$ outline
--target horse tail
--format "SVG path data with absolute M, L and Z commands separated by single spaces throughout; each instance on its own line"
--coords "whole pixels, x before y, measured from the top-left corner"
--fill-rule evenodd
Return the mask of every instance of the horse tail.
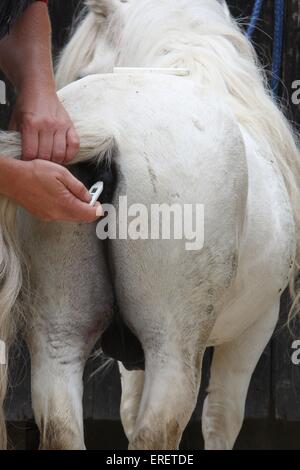
M 17 299 L 21 289 L 22 283 L 22 266 L 18 239 L 17 235 L 16 218 L 17 207 L 14 203 L 5 197 L 0 196 L 0 342 L 1 346 L 0 369 L 0 449 L 5 449 L 7 446 L 7 436 L 4 411 L 4 402 L 6 394 L 8 381 L 8 355 L 10 347 L 15 337 L 21 310 L 17 305 Z M 20 153 L 21 146 L 19 137 L 17 138 L 16 133 L 0 132 L 0 155 L 5 155 L 8 157 L 17 157 Z
M 16 329 L 18 321 L 18 310 L 16 306 L 16 301 L 22 285 L 22 272 L 18 245 L 16 225 L 16 208 L 15 204 L 4 197 L 0 197 L 0 343 L 1 347 L 0 368 L 0 449 L 5 449 L 7 446 L 7 436 L 4 411 L 4 402 L 6 394 L 8 379 L 8 351 L 15 337 Z M 1 143 L 0 145 L 0 155 L 1 153 Z
M 94 159 L 101 161 L 105 158 L 107 160 L 111 160 L 111 153 L 115 145 L 115 139 L 111 132 L 107 129 L 99 129 L 99 127 L 93 129 L 93 123 L 85 121 L 74 120 L 75 127 L 80 139 L 80 148 L 78 154 L 70 164 L 73 164 Z M 6 157 L 17 158 L 21 156 L 22 150 L 21 138 L 19 132 L 9 131 L 0 131 L 0 155 L 5 155 Z

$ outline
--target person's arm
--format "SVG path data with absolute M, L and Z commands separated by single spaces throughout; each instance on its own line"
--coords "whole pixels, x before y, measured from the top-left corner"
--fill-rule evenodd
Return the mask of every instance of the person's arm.
M 102 206 L 98 203 L 93 207 L 88 204 L 91 200 L 91 196 L 85 186 L 80 182 L 64 167 L 48 161 L 36 160 L 28 162 L 22 161 L 0 156 L 0 194 L 8 197 L 40 219 L 48 221 L 73 221 L 92 222 L 102 215 Z
M 40 0 L 30 5 L 12 27 L 10 33 L 0 41 L 0 66 L 4 72 L 17 89 L 19 94 L 14 112 L 12 117 L 11 128 L 20 131 L 22 135 L 22 159 L 31 160 L 37 158 L 54 161 L 58 163 L 66 163 L 74 158 L 79 148 L 79 140 L 73 125 L 67 113 L 59 101 L 56 94 L 51 54 L 51 30 L 47 5 Z

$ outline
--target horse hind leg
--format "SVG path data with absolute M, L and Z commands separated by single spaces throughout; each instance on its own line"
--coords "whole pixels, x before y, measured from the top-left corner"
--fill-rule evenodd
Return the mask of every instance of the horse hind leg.
M 216 347 L 214 353 L 211 369 L 211 374 L 207 396 L 204 403 L 202 421 L 202 427 L 206 450 L 228 450 L 232 449 L 237 438 L 243 423 L 246 398 L 251 377 L 262 353 L 272 335 L 278 319 L 279 311 L 279 300 L 275 305 L 252 326 L 238 338 L 228 343 Z
M 196 307 L 195 314 L 188 317 L 175 311 L 168 319 L 168 326 L 158 316 L 155 321 L 144 322 L 141 340 L 145 354 L 145 365 L 144 384 L 137 417 L 135 423 L 134 431 L 130 433 L 129 446 L 131 450 L 173 450 L 178 449 L 183 432 L 191 417 L 196 405 L 201 378 L 202 361 L 209 336 L 215 321 L 214 315 L 207 317 L 207 309 L 204 305 L 202 313 Z M 181 305 L 183 313 L 186 306 L 184 300 L 189 298 L 188 292 Z
M 85 360 L 85 357 L 76 358 L 78 353 L 79 357 L 82 352 L 82 345 L 78 344 L 78 348 L 74 347 L 66 354 L 66 349 L 62 342 L 60 346 L 56 342 L 56 351 L 50 349 L 46 352 L 42 353 L 43 348 L 42 341 L 47 341 L 47 337 L 39 332 L 39 341 L 36 334 L 33 340 L 35 346 L 31 349 L 32 363 L 32 400 L 35 419 L 40 431 L 40 449 L 57 450 L 79 450 L 85 448 L 84 442 L 82 408 L 82 377 Z M 37 361 L 32 357 L 37 353 Z M 68 333 L 68 337 L 72 342 L 72 337 Z M 64 355 L 60 354 L 64 349 Z M 52 355 L 54 352 L 56 356 Z
M 135 429 L 142 395 L 144 386 L 144 370 L 135 370 L 129 371 L 119 362 L 119 367 L 121 378 L 121 382 L 122 390 L 120 411 L 122 424 L 126 435 L 129 441 L 131 440 Z
M 27 327 L 26 337 L 31 356 L 32 370 L 32 401 L 35 418 L 41 434 L 40 449 L 84 449 L 82 401 L 83 384 L 82 377 L 85 363 L 96 340 L 106 328 L 111 316 L 112 304 L 112 290 L 106 275 L 105 261 L 95 233 L 95 227 L 90 224 L 44 224 L 28 218 L 23 225 L 28 238 L 26 245 L 26 251 L 30 257 L 31 284 L 33 292 L 33 304 Z
M 196 406 L 201 378 L 202 359 L 219 310 L 222 303 L 228 271 L 223 269 L 225 263 L 219 264 L 210 259 L 210 271 L 201 277 L 202 265 L 207 266 L 207 252 L 200 252 L 196 261 L 194 253 L 177 250 L 183 259 L 167 257 L 182 269 L 182 274 L 177 272 L 177 277 L 171 278 L 172 267 L 159 261 L 152 258 L 150 263 L 143 245 L 136 245 L 141 251 L 130 257 L 125 257 L 120 243 L 115 243 L 114 255 L 120 264 L 115 279 L 115 289 L 119 305 L 126 321 L 140 339 L 145 355 L 145 380 L 134 430 L 130 432 L 129 449 L 150 450 L 169 450 L 178 448 L 184 430 Z M 144 273 L 137 263 L 147 266 L 148 270 Z M 126 290 L 134 284 L 134 292 Z M 152 253 L 158 253 L 153 247 Z M 118 265 L 116 261 L 115 266 L 117 271 Z M 226 262 L 231 258 L 226 256 Z
M 200 382 L 201 367 L 202 359 L 205 348 L 205 342 L 203 338 L 198 338 L 190 343 L 191 351 L 175 351 L 172 345 L 166 345 L 160 352 L 150 349 L 145 351 L 146 357 L 145 383 L 134 431 L 131 435 L 129 449 L 134 450 L 174 450 L 178 449 L 184 429 L 188 423 L 196 405 Z M 186 359 L 189 354 L 191 360 Z

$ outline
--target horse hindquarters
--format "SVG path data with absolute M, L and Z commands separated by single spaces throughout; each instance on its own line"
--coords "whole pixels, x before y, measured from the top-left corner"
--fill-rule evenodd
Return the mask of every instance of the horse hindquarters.
M 201 163 L 203 172 L 197 174 L 197 170 L 186 180 L 183 161 L 174 161 L 172 152 L 169 157 L 169 175 L 160 175 L 163 186 L 158 179 L 152 193 L 150 187 L 148 161 L 144 169 L 140 163 L 138 176 L 126 158 L 120 162 L 121 174 L 116 203 L 125 186 L 129 206 L 134 200 L 144 204 L 151 212 L 151 204 L 158 201 L 171 204 L 171 200 L 168 195 L 177 194 L 176 202 L 180 204 L 191 202 L 204 204 L 205 216 L 205 237 L 203 249 L 196 251 L 186 251 L 185 240 L 112 240 L 111 247 L 115 278 L 115 290 L 121 312 L 129 326 L 135 331 L 143 346 L 146 360 L 143 394 L 135 393 L 139 402 L 138 413 L 136 400 L 122 400 L 134 408 L 121 411 L 124 417 L 130 417 L 130 423 L 126 423 L 131 449 L 173 449 L 178 447 L 182 433 L 190 418 L 196 404 L 200 382 L 202 358 L 211 332 L 227 291 L 235 277 L 237 268 L 239 238 L 242 231 L 247 193 L 247 170 L 240 140 L 233 128 L 232 135 L 237 138 L 224 145 L 224 151 L 218 155 L 208 155 Z M 134 380 L 134 373 L 123 376 L 123 383 L 127 389 L 133 389 L 126 381 Z M 219 190 L 212 192 L 212 185 Z M 136 421 L 133 429 L 132 418 Z M 181 181 L 177 175 L 182 174 Z
M 247 150 L 248 176 L 247 222 L 243 235 L 243 243 L 241 247 L 238 274 L 228 303 L 217 320 L 209 342 L 215 346 L 207 397 L 204 404 L 202 423 L 206 449 L 232 449 L 243 422 L 246 398 L 250 380 L 257 363 L 275 328 L 279 314 L 281 294 L 285 289 L 293 273 L 293 266 L 296 245 L 294 221 L 289 197 L 282 179 L 271 154 L 262 160 L 261 150 L 251 136 L 244 132 L 244 139 Z
M 131 448 L 142 449 L 177 449 L 182 433 L 190 418 L 196 404 L 200 382 L 202 358 L 219 309 L 224 292 L 224 284 L 229 283 L 226 275 L 214 278 L 214 271 L 218 270 L 218 264 L 205 254 L 196 261 L 194 255 L 178 257 L 176 265 L 185 267 L 179 273 L 173 265 L 166 273 L 170 280 L 168 285 L 162 275 L 162 258 L 174 257 L 172 251 L 166 248 L 157 258 L 153 256 L 155 249 L 151 250 L 151 257 L 146 250 L 130 250 L 130 255 L 125 264 L 121 247 L 113 248 L 117 273 L 115 285 L 119 304 L 125 319 L 137 334 L 142 343 L 146 358 L 145 381 L 138 412 L 127 410 L 127 415 L 137 416 L 134 430 L 130 429 L 131 441 Z M 235 268 L 232 262 L 236 253 L 227 251 L 218 261 L 230 270 L 230 276 L 235 276 Z M 140 264 L 146 266 L 149 272 L 143 272 L 139 269 Z M 119 261 L 122 266 L 123 273 L 117 266 Z M 210 272 L 205 274 L 205 269 L 209 265 Z M 131 403 L 136 409 L 138 404 Z
M 32 366 L 32 399 L 35 418 L 41 433 L 40 447 L 44 449 L 84 449 L 84 444 L 82 407 L 82 375 L 86 360 L 96 340 L 105 328 L 110 319 L 112 304 L 111 288 L 106 278 L 105 262 L 95 234 L 95 225 L 77 224 L 42 223 L 24 215 L 22 222 L 22 231 L 24 238 L 24 246 L 30 261 L 31 301 L 31 313 L 26 330 L 26 338 L 30 350 Z
M 128 204 L 139 203 L 150 209 L 150 203 L 205 204 L 205 244 L 203 250 L 189 251 L 185 249 L 185 240 L 115 240 L 111 241 L 116 289 L 120 308 L 127 322 L 137 334 L 144 348 L 146 360 L 145 382 L 135 430 L 131 442 L 132 447 L 168 448 L 177 446 L 184 428 L 195 406 L 200 381 L 202 356 L 224 296 L 236 273 L 239 237 L 242 230 L 247 192 L 247 171 L 242 140 L 238 129 L 227 112 L 223 110 L 214 96 L 207 96 L 190 81 L 175 77 L 141 75 L 136 77 L 113 75 L 90 77 L 70 85 L 60 92 L 60 98 L 73 120 L 81 139 L 80 159 L 87 160 L 98 154 L 100 160 L 115 142 L 118 149 L 116 159 L 120 171 L 115 203 L 118 207 L 117 193 L 128 195 Z M 95 309 L 82 316 L 89 302 L 83 294 L 84 280 L 80 278 L 73 282 L 73 273 L 82 270 L 82 255 L 85 251 L 85 244 L 79 246 L 80 259 L 78 267 L 68 251 L 73 242 L 65 236 L 71 234 L 62 230 L 63 240 L 58 238 L 54 228 L 51 236 L 48 224 L 39 228 L 29 227 L 24 232 L 33 235 L 29 245 L 33 265 L 32 272 L 41 300 L 29 341 L 33 360 L 33 400 L 38 423 L 46 438 L 50 414 L 59 425 L 49 427 L 57 429 L 65 423 L 67 439 L 61 436 L 53 441 L 71 446 L 76 435 L 76 445 L 82 446 L 82 428 L 71 422 L 75 412 L 74 394 L 65 415 L 66 401 L 57 403 L 54 387 L 42 388 L 46 360 L 53 368 L 49 368 L 62 397 L 71 396 L 67 386 L 70 377 L 61 380 L 63 370 L 70 370 L 70 363 L 75 364 L 76 387 L 80 381 L 87 342 L 84 336 L 87 318 L 95 318 Z M 71 341 L 83 353 L 75 355 L 72 349 L 66 362 L 60 357 L 69 334 L 79 342 Z M 89 265 L 87 271 L 95 279 L 91 266 L 100 271 L 101 261 L 88 253 Z M 20 152 L 20 140 L 14 135 L 14 152 Z M 54 269 L 45 274 L 43 256 Z M 70 327 L 73 322 L 76 317 L 76 335 Z M 103 302 L 102 291 L 97 300 L 97 306 Z M 74 297 L 81 308 L 74 309 Z M 58 338 L 57 331 L 63 331 L 65 336 Z M 80 391 L 75 398 L 76 405 L 79 400 Z M 76 416 L 82 413 L 79 405 Z M 94 232 L 91 240 L 97 241 Z M 49 447 L 49 438 L 44 445 Z

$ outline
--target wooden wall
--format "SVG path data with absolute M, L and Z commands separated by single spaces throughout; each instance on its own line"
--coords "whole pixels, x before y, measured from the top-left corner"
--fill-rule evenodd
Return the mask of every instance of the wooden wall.
M 285 327 L 281 326 L 274 335 L 272 340 L 264 352 L 253 377 L 247 402 L 246 413 L 248 418 L 295 421 L 300 421 L 300 366 L 293 365 L 291 361 L 291 344 L 294 339 Z M 300 123 L 300 106 L 294 105 L 291 101 L 293 80 L 300 79 L 300 0 L 287 0 L 283 65 L 283 84 L 281 91 L 287 114 L 297 127 Z M 119 413 L 120 385 L 117 371 L 115 366 L 103 376 L 97 375 L 89 379 L 90 372 L 97 367 L 97 363 L 90 361 L 87 366 L 84 405 L 85 417 L 94 420 L 119 420 Z M 26 421 L 32 418 L 29 395 L 29 378 L 30 368 L 26 353 L 26 348 L 22 348 L 16 355 L 17 359 L 13 361 L 12 371 L 14 384 L 7 402 L 7 411 L 8 419 L 12 421 Z M 79 0 L 70 0 L 66 1 L 52 0 L 50 6 L 53 25 L 53 41 L 55 53 L 61 48 L 69 32 L 74 11 L 78 11 L 81 5 Z M 265 67 L 269 70 L 271 61 L 273 26 L 273 0 L 266 0 L 263 15 L 259 23 L 260 31 L 255 35 L 254 40 L 260 57 Z M 238 17 L 245 23 L 247 17 L 250 13 L 253 2 L 248 0 L 230 0 L 229 3 L 234 15 Z M 8 106 L 0 106 L 0 125 L 5 126 L 11 106 L 12 95 L 9 91 L 9 101 Z M 204 372 L 204 385 L 200 394 L 199 405 L 194 415 L 194 419 L 199 419 L 204 388 L 208 373 L 206 368 Z M 281 325 L 285 324 L 288 302 L 288 298 L 285 294 L 282 304 Z M 211 352 L 207 352 L 206 363 L 209 364 Z M 295 330 L 296 337 L 300 337 L 300 327 Z

